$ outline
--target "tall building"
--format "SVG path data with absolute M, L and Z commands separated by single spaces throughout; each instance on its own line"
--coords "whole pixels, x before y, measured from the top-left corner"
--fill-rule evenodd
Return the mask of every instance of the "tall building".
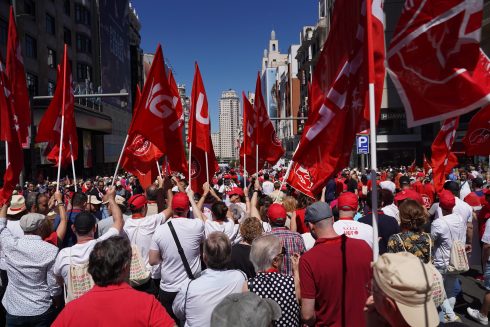
M 239 152 L 239 142 L 241 129 L 240 124 L 240 100 L 235 90 L 230 89 L 222 92 L 222 95 L 219 101 L 219 139 L 220 153 L 219 157 L 222 159 L 229 160 L 238 158 Z
M 219 132 L 215 133 L 211 133 L 211 138 L 214 151 L 216 158 L 221 158 L 221 151 L 220 140 L 220 136 Z
M 50 101 L 37 99 L 36 96 L 53 95 L 56 84 L 56 66 L 62 61 L 64 44 L 68 45 L 68 54 L 71 67 L 75 94 L 94 94 L 93 98 L 75 99 L 75 115 L 79 145 L 79 158 L 76 163 L 76 169 L 79 175 L 112 174 L 124 140 L 131 117 L 132 97 L 97 98 L 96 93 L 111 93 L 130 92 L 141 79 L 140 21 L 135 10 L 127 1 L 110 0 L 102 1 L 91 0 L 77 1 L 45 1 L 23 0 L 12 1 L 0 0 L 0 55 L 6 58 L 6 51 L 9 5 L 13 4 L 30 97 L 32 113 L 31 140 L 30 149 L 25 152 L 25 177 L 30 178 L 55 176 L 56 168 L 46 160 L 44 154 L 45 144 L 34 144 L 37 127 Z M 0 158 L 4 155 L 4 151 L 0 151 Z

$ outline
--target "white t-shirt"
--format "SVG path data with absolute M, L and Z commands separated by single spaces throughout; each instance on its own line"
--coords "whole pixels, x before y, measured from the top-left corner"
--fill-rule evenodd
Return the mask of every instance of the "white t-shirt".
M 381 209 L 385 215 L 387 215 L 393 217 L 397 220 L 398 224 L 400 224 L 399 211 L 398 207 L 393 203 L 391 204 L 386 206 Z
M 217 231 L 222 232 L 226 234 L 230 240 L 235 238 L 236 237 L 235 232 L 235 225 L 233 221 L 228 220 L 222 223 L 220 223 L 217 221 L 206 220 L 205 225 L 205 234 L 206 238 L 213 232 Z
M 57 276 L 61 276 L 67 285 L 68 272 L 69 272 L 70 263 L 77 265 L 81 265 L 86 263 L 89 261 L 89 257 L 93 249 L 97 243 L 107 239 L 113 236 L 119 235 L 119 231 L 115 228 L 111 227 L 105 234 L 97 239 L 91 240 L 87 242 L 80 244 L 76 244 L 71 247 L 64 248 L 58 253 L 53 269 L 53 273 Z
M 186 258 L 191 270 L 195 277 L 201 271 L 200 258 L 200 245 L 204 239 L 204 223 L 199 219 L 191 219 L 178 217 L 170 219 L 164 224 L 157 227 L 151 242 L 150 250 L 159 251 L 162 259 L 161 268 L 161 277 L 160 288 L 165 291 L 170 292 L 177 292 L 188 277 L 169 227 L 167 223 L 171 221 L 184 252 Z
M 311 234 L 310 232 L 308 232 L 301 234 L 302 237 L 304 242 L 306 251 L 310 250 L 314 245 L 316 241 L 315 240 Z
M 451 246 L 454 240 L 460 240 L 464 244 L 466 240 L 466 223 L 460 215 L 456 213 L 454 213 L 434 220 L 431 225 L 431 234 L 434 240 L 434 264 L 436 268 L 446 268 L 449 264 Z
M 336 233 L 340 235 L 344 234 L 351 238 L 360 239 L 366 241 L 371 248 L 373 244 L 373 230 L 371 226 L 357 221 L 351 220 L 344 219 L 336 221 L 333 226 Z
M 135 219 L 131 218 L 126 221 L 124 226 L 124 230 L 132 244 L 137 245 L 140 251 L 143 260 L 148 270 L 152 272 L 152 278 L 158 278 L 159 276 L 158 265 L 153 267 L 149 263 L 149 251 L 152 238 L 156 229 L 165 219 L 164 214 L 154 214 L 141 218 Z
M 458 214 L 463 218 L 465 225 L 469 222 L 472 222 L 472 216 L 473 210 L 471 206 L 462 200 L 458 199 L 460 198 L 455 197 L 455 205 L 453 209 L 453 213 L 457 213 Z M 436 219 L 442 216 L 442 212 L 439 207 L 439 203 L 437 201 L 431 208 L 429 212 L 434 212 L 435 218 Z
M 267 195 L 271 194 L 274 190 L 274 184 L 272 182 L 268 181 L 264 181 L 262 185 L 262 189 L 264 194 Z

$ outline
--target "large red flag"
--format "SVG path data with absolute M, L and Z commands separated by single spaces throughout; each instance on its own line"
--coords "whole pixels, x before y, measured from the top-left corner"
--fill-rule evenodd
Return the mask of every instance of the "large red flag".
M 381 1 L 375 0 L 372 4 L 372 11 L 366 9 L 366 1 L 335 1 L 333 11 L 331 28 L 314 72 L 311 86 L 309 116 L 298 148 L 293 159 L 309 171 L 313 183 L 312 190 L 314 194 L 319 193 L 329 179 L 342 169 L 348 165 L 356 134 L 368 127 L 369 107 L 369 82 L 374 84 L 376 118 L 379 114 L 385 73 L 384 64 L 384 34 L 383 30 L 384 18 Z M 371 22 L 373 31 L 371 43 L 372 53 L 368 54 L 367 12 L 372 12 Z M 370 56 L 374 57 L 374 63 L 369 60 Z
M 52 100 L 41 120 L 38 126 L 38 131 L 36 137 L 36 142 L 48 142 L 47 155 L 47 159 L 58 165 L 59 155 L 59 148 L 61 132 L 62 118 L 64 116 L 63 138 L 61 166 L 64 167 L 71 163 L 71 154 L 76 161 L 78 157 L 78 138 L 76 128 L 74 109 L 74 97 L 72 83 L 71 67 L 68 60 L 67 47 L 65 44 L 64 56 L 62 65 L 59 68 L 56 89 Z M 63 96 L 65 96 L 65 108 L 62 108 Z
M 406 2 L 391 42 L 388 54 L 389 72 L 405 108 L 408 127 L 439 121 L 458 116 L 478 108 L 490 102 L 490 87 L 484 80 L 488 78 L 489 60 L 480 50 L 480 41 L 483 1 L 451 0 L 413 0 Z
M 188 142 L 191 149 L 191 187 L 196 192 L 201 192 L 202 186 L 208 179 L 211 180 L 214 174 L 219 168 L 214 152 L 211 139 L 211 128 L 210 121 L 207 98 L 199 68 L 197 62 L 195 65 L 195 72 L 192 89 L 191 100 L 191 106 L 188 131 Z M 207 154 L 208 169 L 206 173 L 206 155 Z
M 6 65 L 6 72 L 11 84 L 12 89 L 11 90 L 13 99 L 14 121 L 19 133 L 20 141 L 25 147 L 28 147 L 28 142 L 29 130 L 31 122 L 31 116 L 29 98 L 20 44 L 18 37 L 12 5 L 10 7 L 10 12 L 8 34 Z
M 165 137 L 167 144 L 167 148 L 173 149 L 166 153 L 169 166 L 171 170 L 187 174 L 188 170 L 187 165 L 183 140 L 183 136 L 184 116 L 183 107 L 177 85 L 171 70 L 170 69 L 168 76 L 169 85 L 171 90 L 175 105 L 174 110 L 175 113 L 169 116 Z
M 249 101 L 245 94 L 246 93 L 242 93 L 243 103 L 243 141 L 240 148 L 240 162 L 242 167 L 244 168 L 244 155 L 246 155 L 246 169 L 248 174 L 252 174 L 256 173 L 256 163 L 257 121 L 257 116 L 254 110 L 254 107 Z M 259 158 L 259 167 L 261 167 L 265 164 L 263 158 Z
M 473 156 L 478 155 L 485 156 L 490 155 L 490 106 L 487 106 L 474 115 L 469 124 L 468 129 L 465 136 L 463 140 L 465 147 L 465 152 L 467 156 Z
M 313 184 L 310 176 L 308 170 L 297 163 L 293 163 L 291 168 L 290 173 L 286 182 L 292 187 L 298 191 L 308 196 L 308 197 L 315 198 L 312 192 L 311 193 L 311 188 Z
M 141 97 L 134 115 L 132 126 L 132 132 L 140 134 L 146 139 L 157 147 L 162 153 L 166 153 L 167 147 L 165 137 L 167 133 L 168 122 L 167 118 L 172 117 L 177 120 L 176 124 L 178 124 L 178 119 L 175 114 L 175 109 L 176 101 L 173 95 L 167 80 L 161 46 L 158 45 L 146 82 L 143 88 Z
M 141 178 L 146 174 L 150 177 L 153 167 L 157 166 L 157 161 L 163 154 L 157 147 L 146 138 L 134 130 L 134 125 L 135 117 L 137 117 L 137 113 L 141 99 L 141 94 L 139 86 L 137 86 L 135 101 L 135 106 L 133 116 L 128 133 L 128 140 L 121 159 L 121 167 L 127 171 Z
M 427 159 L 425 155 L 424 154 L 424 159 L 423 164 L 424 174 L 428 174 L 429 172 L 432 168 L 432 166 L 431 162 Z
M 24 163 L 23 153 L 16 127 L 14 116 L 13 99 L 10 83 L 7 76 L 6 76 L 2 61 L 0 59 L 0 111 L 1 127 L 0 140 L 5 142 L 8 146 L 8 162 L 3 181 L 3 186 L 0 190 L 0 205 L 3 205 L 11 196 L 15 187 L 19 182 L 19 176 L 23 168 L 23 161 Z
M 256 139 L 256 143 L 259 147 L 259 169 L 262 169 L 261 161 L 266 162 L 272 165 L 276 164 L 279 159 L 284 155 L 285 151 L 282 146 L 281 142 L 278 138 L 272 123 L 269 117 L 267 109 L 262 93 L 260 74 L 258 74 L 256 84 L 254 104 L 254 110 L 256 117 L 257 124 Z
M 442 191 L 446 176 L 458 162 L 457 158 L 454 153 L 451 152 L 451 148 L 454 142 L 456 132 L 459 122 L 459 117 L 455 117 L 447 120 L 443 124 L 431 147 L 432 153 L 431 162 L 433 170 L 433 179 L 436 192 Z

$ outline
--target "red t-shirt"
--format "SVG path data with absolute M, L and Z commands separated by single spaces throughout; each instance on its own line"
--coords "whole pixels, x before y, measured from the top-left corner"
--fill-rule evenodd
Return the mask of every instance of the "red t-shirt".
M 302 209 L 297 209 L 296 212 L 296 216 L 297 232 L 301 234 L 309 232 L 309 231 L 308 227 L 304 221 L 305 217 L 305 213 L 306 209 L 304 208 Z
M 425 189 L 423 184 L 419 181 L 417 181 L 412 184 L 412 189 L 416 191 L 416 192 L 420 194 L 424 194 Z
M 301 256 L 299 265 L 301 297 L 308 299 L 315 299 L 316 326 L 342 326 L 341 316 L 342 300 L 343 257 L 341 248 L 342 236 L 333 238 L 317 240 L 314 247 Z M 372 260 L 372 251 L 370 247 L 365 241 L 346 237 L 346 272 L 345 277 L 346 281 L 345 298 L 345 326 L 366 326 L 363 309 L 368 295 L 366 287 L 372 276 L 370 264 Z
M 56 232 L 54 230 L 49 236 L 44 239 L 44 241 L 49 243 L 57 247 L 58 247 L 58 236 Z
M 176 324 L 161 304 L 152 295 L 134 290 L 126 283 L 119 285 L 113 285 L 105 287 L 94 286 L 91 290 L 81 297 L 67 304 L 52 325 L 52 327 L 71 326 L 69 327 L 96 326 L 125 326 L 129 327 L 136 326 L 153 326 L 172 327 Z
M 428 195 L 431 200 L 432 204 L 433 202 L 434 204 L 435 194 L 436 193 L 434 185 L 430 183 L 426 183 L 425 185 L 424 183 L 424 192 L 421 193 Z

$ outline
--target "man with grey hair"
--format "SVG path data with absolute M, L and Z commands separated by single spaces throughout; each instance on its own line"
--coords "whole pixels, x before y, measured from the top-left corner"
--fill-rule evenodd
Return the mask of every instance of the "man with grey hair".
M 365 286 L 371 278 L 370 262 L 372 261 L 372 254 L 370 246 L 362 240 L 347 237 L 336 233 L 333 227 L 334 219 L 329 205 L 324 202 L 316 202 L 306 208 L 305 217 L 305 222 L 316 241 L 314 247 L 303 255 L 299 261 L 299 269 L 301 293 L 301 315 L 305 324 L 318 326 L 331 325 L 366 326 L 363 310 L 368 294 Z
M 231 243 L 227 236 L 222 232 L 212 232 L 204 242 L 203 251 L 203 259 L 207 267 L 197 279 L 186 282 L 176 296 L 173 305 L 173 310 L 177 318 L 185 322 L 185 326 L 194 326 L 201 327 L 210 326 L 211 315 L 215 307 L 229 294 L 242 292 L 245 288 L 247 279 L 245 274 L 238 270 L 227 270 L 231 257 Z
M 266 235 L 253 240 L 250 259 L 256 269 L 257 275 L 249 280 L 248 284 L 249 290 L 263 298 L 271 299 L 277 302 L 281 308 L 282 312 L 281 318 L 275 322 L 274 326 L 283 327 L 296 326 L 300 326 L 300 310 L 298 302 L 299 298 L 299 275 L 298 270 L 299 254 L 291 255 L 292 267 L 294 277 L 280 273 L 280 268 L 283 263 L 283 259 L 285 255 L 286 249 L 283 245 L 283 241 L 278 237 L 274 235 Z

